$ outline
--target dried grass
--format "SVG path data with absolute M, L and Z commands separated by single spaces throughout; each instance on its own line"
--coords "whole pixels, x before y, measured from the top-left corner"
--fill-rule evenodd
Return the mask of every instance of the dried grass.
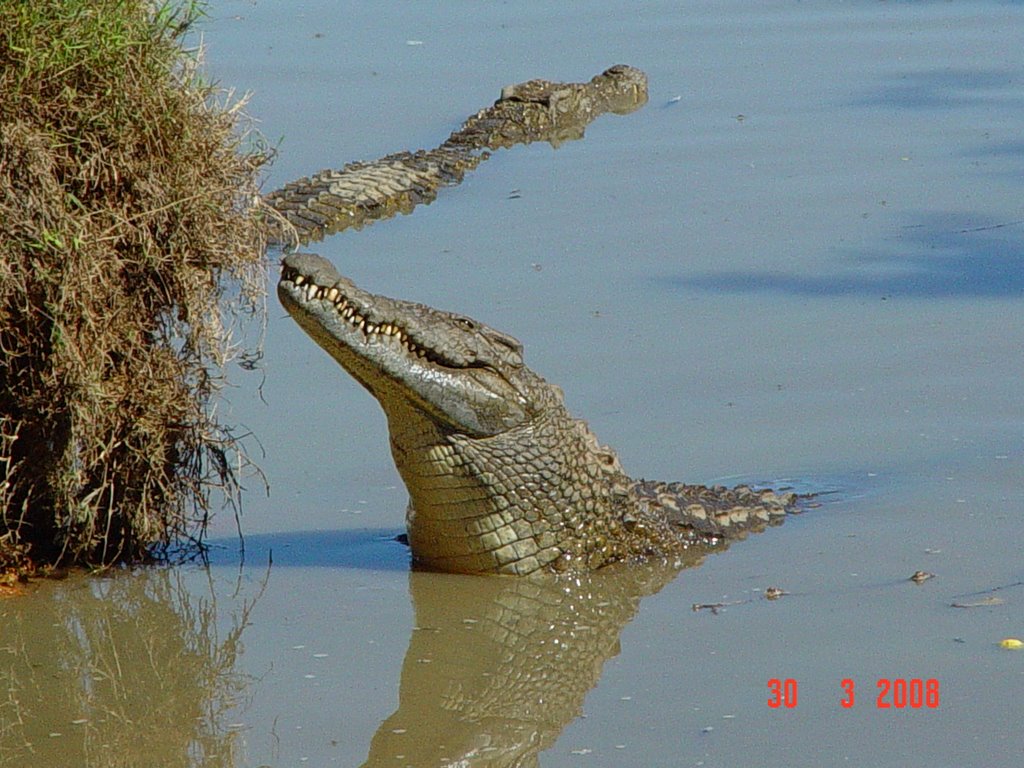
M 183 34 L 201 12 L 197 5 L 174 3 L 156 8 L 141 0 L 5 0 L 0 3 L 0 453 L 0 567 L 63 564 L 106 565 L 158 556 L 176 541 L 200 542 L 211 511 L 211 492 L 218 487 L 234 499 L 238 469 L 246 460 L 230 430 L 218 422 L 214 407 L 225 364 L 240 351 L 231 338 L 240 321 L 263 314 L 265 239 L 255 208 L 258 172 L 269 156 L 246 135 L 239 104 L 199 77 L 197 52 L 183 49 Z

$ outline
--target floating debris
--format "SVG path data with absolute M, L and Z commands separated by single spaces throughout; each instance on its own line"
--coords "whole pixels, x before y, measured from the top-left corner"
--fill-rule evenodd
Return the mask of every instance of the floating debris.
M 967 602 L 957 602 L 951 603 L 951 607 L 960 608 L 967 608 L 988 607 L 1000 605 L 1005 602 L 1002 598 L 994 597 L 988 597 L 977 601 Z
M 1000 647 L 1004 649 L 1015 650 L 1024 649 L 1024 641 L 1016 638 L 1006 638 L 999 642 Z
M 720 609 L 729 606 L 740 605 L 750 601 L 739 600 L 737 601 L 710 603 L 694 603 L 692 606 L 692 611 L 697 612 L 703 610 L 710 610 L 713 614 L 717 615 Z
M 921 570 L 917 570 L 908 579 L 917 584 L 921 584 L 928 580 L 935 578 L 935 574 Z

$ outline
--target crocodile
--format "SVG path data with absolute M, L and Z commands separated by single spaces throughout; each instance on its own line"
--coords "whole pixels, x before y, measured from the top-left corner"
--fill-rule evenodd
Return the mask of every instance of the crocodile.
M 350 163 L 337 170 L 329 169 L 297 180 L 263 196 L 262 201 L 269 210 L 268 235 L 273 243 L 294 247 L 349 228 L 359 228 L 373 221 L 409 212 L 417 205 L 434 201 L 439 189 L 461 183 L 466 173 L 490 157 L 493 150 L 545 140 L 555 147 L 566 141 L 583 138 L 585 127 L 602 113 L 626 114 L 639 108 L 648 101 L 647 78 L 641 70 L 625 65 L 614 65 L 585 83 L 564 83 L 538 79 L 504 87 L 496 103 L 472 115 L 440 145 L 434 149 L 394 153 L 374 161 Z
M 562 391 L 526 366 L 520 341 L 468 317 L 363 291 L 316 253 L 291 253 L 284 257 L 278 289 L 279 300 L 302 329 L 378 400 L 387 417 L 393 459 L 408 491 L 407 536 L 415 563 L 431 569 L 467 573 L 529 574 L 542 571 L 585 572 L 614 562 L 675 555 L 694 547 L 711 548 L 779 522 L 798 507 L 797 495 L 741 486 L 734 488 L 634 480 L 625 473 L 614 451 L 600 444 L 587 425 L 567 412 Z

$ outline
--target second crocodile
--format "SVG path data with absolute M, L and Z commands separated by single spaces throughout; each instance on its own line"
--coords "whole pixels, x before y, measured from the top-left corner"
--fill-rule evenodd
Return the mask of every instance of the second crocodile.
M 641 71 L 627 65 L 614 65 L 585 83 L 566 83 L 537 79 L 504 87 L 496 102 L 472 115 L 437 148 L 394 153 L 374 161 L 349 163 L 339 170 L 326 170 L 290 183 L 262 198 L 274 214 L 268 223 L 271 239 L 284 245 L 295 245 L 321 239 L 327 235 L 402 213 L 408 213 L 419 204 L 432 202 L 440 188 L 460 184 L 467 172 L 475 168 L 495 150 L 544 140 L 556 147 L 566 141 L 582 138 L 587 125 L 603 113 L 627 114 L 647 103 L 647 76 Z
M 285 257 L 277 295 L 300 326 L 377 399 L 387 416 L 393 458 L 411 497 L 407 513 L 408 538 L 415 560 L 427 567 L 454 572 L 527 574 L 538 571 L 588 570 L 618 561 L 673 555 L 695 547 L 713 548 L 782 520 L 797 505 L 797 495 L 741 486 L 733 489 L 629 479 L 612 450 L 600 445 L 586 424 L 567 413 L 561 390 L 525 366 L 519 341 L 467 317 L 363 291 L 338 273 L 331 263 L 315 254 L 297 253 Z

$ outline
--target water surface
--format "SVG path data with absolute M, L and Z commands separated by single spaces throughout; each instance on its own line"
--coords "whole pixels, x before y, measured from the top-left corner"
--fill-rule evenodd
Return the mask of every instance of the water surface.
M 228 415 L 259 434 L 270 498 L 252 481 L 242 521 L 249 540 L 240 576 L 229 514 L 219 517 L 214 568 L 137 574 L 110 582 L 43 585 L 22 602 L 0 604 L 0 672 L 12 682 L 0 696 L 0 765 L 120 764 L 98 746 L 112 743 L 136 765 L 437 765 L 459 753 L 473 765 L 611 766 L 899 764 L 909 766 L 1004 764 L 1024 751 L 1018 717 L 1024 658 L 996 645 L 1005 636 L 1024 636 L 1022 348 L 1024 11 L 1015 3 L 742 2 L 548 5 L 281 3 L 215 2 L 205 32 L 209 67 L 224 84 L 253 92 L 250 109 L 280 151 L 266 188 L 327 167 L 436 144 L 507 84 L 535 77 L 580 81 L 619 61 L 648 71 L 652 98 L 637 114 L 600 117 L 581 142 L 504 151 L 430 206 L 315 246 L 367 289 L 463 312 L 522 339 L 530 366 L 566 389 L 568 402 L 637 476 L 694 481 L 793 482 L 830 493 L 821 507 L 659 583 L 629 590 L 640 577 L 612 573 L 561 593 L 472 578 L 413 573 L 399 543 L 406 497 L 389 455 L 379 407 L 271 303 L 263 373 L 234 372 Z M 586 675 L 573 671 L 576 654 L 545 654 L 510 641 L 541 616 L 554 628 L 533 642 L 599 637 Z M 939 707 L 879 708 L 878 679 L 939 680 Z M 554 677 L 564 705 L 521 712 L 533 684 Z M 797 707 L 767 707 L 772 678 L 798 681 Z M 116 652 L 109 692 L 82 669 L 110 668 Z M 855 706 L 842 708 L 844 678 L 856 683 Z M 906 579 L 917 569 L 937 574 L 919 587 Z M 769 585 L 791 593 L 776 602 L 762 598 Z M 131 697 L 137 688 L 150 691 L 151 711 Z M 509 644 L 495 641 L 503 608 Z M 990 597 L 1000 604 L 955 609 Z M 717 614 L 691 605 L 722 602 Z

